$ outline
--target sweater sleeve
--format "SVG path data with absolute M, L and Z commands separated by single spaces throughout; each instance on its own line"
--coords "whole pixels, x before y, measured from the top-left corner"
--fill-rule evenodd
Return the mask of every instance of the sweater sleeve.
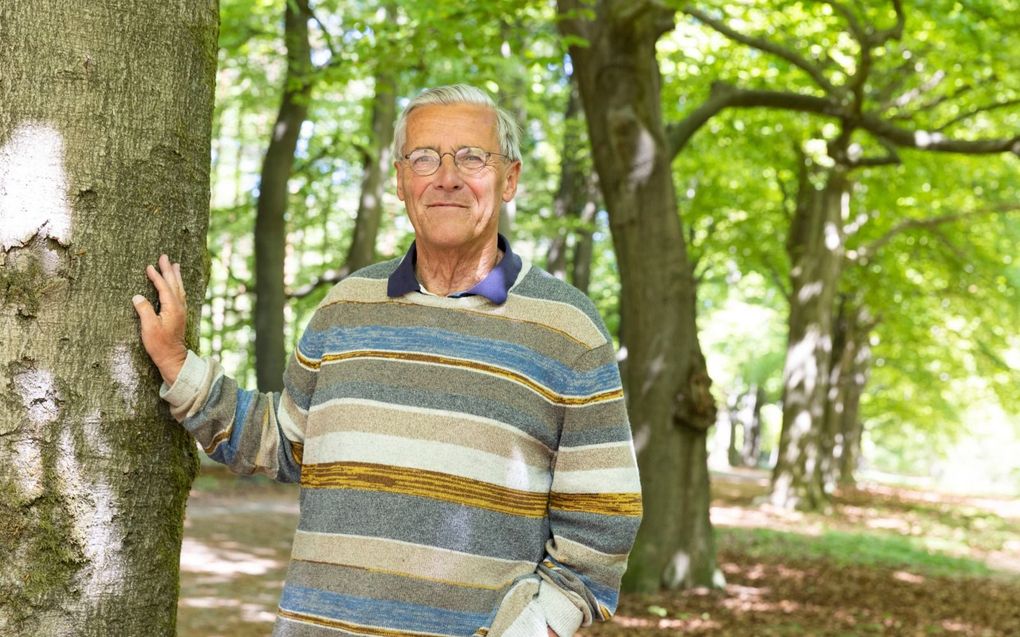
M 608 620 L 616 611 L 620 584 L 641 518 L 642 508 L 639 476 L 619 371 L 611 341 L 584 353 L 574 366 L 574 376 L 567 384 L 561 434 L 552 476 L 549 512 L 551 536 L 546 545 L 546 556 L 537 569 L 543 581 L 537 598 L 549 624 L 561 637 L 571 635 L 577 626 Z
M 196 438 L 210 458 L 226 465 L 234 472 L 240 474 L 262 473 L 282 482 L 298 482 L 300 477 L 305 425 L 318 368 L 316 364 L 302 355 L 300 342 L 284 374 L 284 390 L 279 393 L 260 393 L 239 388 L 235 380 L 225 375 L 219 363 L 214 360 L 206 360 L 189 351 L 185 364 L 172 386 L 163 385 L 159 395 L 169 403 L 171 414 Z

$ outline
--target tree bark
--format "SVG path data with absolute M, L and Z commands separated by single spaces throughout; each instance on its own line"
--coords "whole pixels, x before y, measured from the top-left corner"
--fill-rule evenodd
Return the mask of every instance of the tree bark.
M 796 208 L 786 244 L 791 265 L 790 276 L 791 284 L 788 345 L 784 372 L 783 421 L 776 465 L 773 470 L 771 499 L 774 505 L 786 508 L 817 509 L 827 502 L 820 478 L 824 452 L 822 437 L 833 342 L 833 307 L 835 291 L 841 273 L 844 254 L 843 208 L 848 204 L 850 186 L 846 167 L 839 165 L 824 170 L 824 185 L 820 188 L 813 185 L 818 177 L 812 174 L 816 169 L 807 158 L 802 158 Z
M 577 86 L 576 76 L 571 75 L 569 84 L 570 89 L 564 115 L 564 137 L 561 152 L 560 177 L 556 195 L 553 202 L 553 216 L 558 224 L 555 235 L 550 243 L 546 256 L 546 270 L 561 280 L 567 280 L 568 253 L 570 230 L 569 222 L 575 207 L 577 175 L 576 152 L 580 142 L 577 138 L 577 127 L 583 125 L 578 115 L 581 107 Z
M 867 384 L 871 358 L 871 345 L 868 336 L 876 324 L 867 308 L 848 302 L 840 305 L 839 326 L 841 346 L 838 369 L 829 391 L 829 405 L 826 414 L 826 430 L 831 432 L 833 453 L 825 468 L 823 477 L 829 489 L 838 486 L 852 486 L 855 482 L 854 473 L 861 458 L 861 434 L 863 429 L 860 415 L 861 397 Z
M 747 390 L 738 395 L 728 408 L 728 418 L 730 425 L 729 462 L 731 466 L 757 466 L 760 450 L 761 428 L 761 409 L 766 399 L 764 390 L 760 385 L 752 384 Z M 738 448 L 736 442 L 736 433 L 738 429 L 743 432 L 742 441 Z
M 99 1 L 83 5 L 52 0 L 8 0 L 0 4 L 0 270 L 0 568 L 0 635 L 39 636 L 174 635 L 175 631 L 179 557 L 184 505 L 197 466 L 193 439 L 171 419 L 157 395 L 158 375 L 141 346 L 131 296 L 137 292 L 155 296 L 143 270 L 163 252 L 180 261 L 190 300 L 189 325 L 196 327 L 205 287 L 205 239 L 208 220 L 210 141 L 218 23 L 217 2 Z M 195 329 L 189 331 L 189 346 L 198 346 Z
M 257 384 L 260 391 L 281 391 L 286 358 L 284 331 L 284 309 L 286 301 L 284 274 L 287 239 L 285 219 L 289 195 L 288 186 L 301 127 L 306 118 L 309 99 L 312 87 L 312 66 L 308 30 L 309 11 L 308 0 L 288 0 L 285 4 L 286 73 L 282 90 L 283 96 L 264 159 L 261 172 L 254 236 L 255 273 L 255 351 Z
M 680 224 L 660 106 L 660 77 L 655 54 L 656 39 L 674 27 L 674 12 L 651 2 L 601 0 L 595 4 L 593 21 L 581 14 L 592 7 L 578 0 L 559 0 L 562 32 L 585 39 L 590 45 L 570 47 L 587 120 L 594 160 L 609 218 L 621 281 L 621 365 L 642 479 L 645 516 L 624 579 L 625 589 L 643 591 L 713 584 L 716 573 L 714 537 L 709 517 L 709 486 L 705 432 L 715 419 L 715 405 L 708 391 L 709 381 L 697 338 L 695 322 L 695 287 Z
M 587 293 L 590 283 L 591 261 L 593 257 L 593 228 L 598 199 L 597 184 L 590 161 L 590 148 L 584 132 L 585 124 L 576 80 L 571 76 L 570 91 L 564 115 L 564 136 L 561 154 L 561 170 L 560 181 L 554 201 L 553 212 L 559 226 L 547 253 L 547 270 L 559 278 L 570 281 L 574 286 Z
M 375 77 L 375 92 L 372 109 L 372 148 L 364 157 L 359 204 L 352 241 L 343 269 L 345 276 L 374 262 L 376 241 L 383 211 L 383 199 L 386 183 L 392 163 L 392 144 L 396 114 L 396 88 L 393 74 L 385 70 L 379 70 Z

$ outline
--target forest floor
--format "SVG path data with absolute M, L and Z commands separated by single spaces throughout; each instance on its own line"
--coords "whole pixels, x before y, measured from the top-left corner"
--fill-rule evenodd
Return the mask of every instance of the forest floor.
M 668 635 L 768 636 L 945 635 L 992 636 L 1020 635 L 1020 499 L 952 495 L 872 484 L 838 494 L 829 512 L 812 514 L 784 512 L 761 503 L 768 477 L 760 471 L 735 471 L 713 475 L 713 521 L 716 526 L 719 564 L 727 582 L 724 589 L 623 596 L 614 622 L 582 630 L 583 637 L 664 637 Z M 217 468 L 204 467 L 189 501 L 181 563 L 181 593 L 178 618 L 178 637 L 249 637 L 269 635 L 286 568 L 290 544 L 298 513 L 296 488 L 259 479 L 231 477 Z

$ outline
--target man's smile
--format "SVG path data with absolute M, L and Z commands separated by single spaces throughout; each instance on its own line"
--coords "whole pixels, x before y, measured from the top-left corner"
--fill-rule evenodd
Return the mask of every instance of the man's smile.
M 433 203 L 426 204 L 426 208 L 443 207 L 449 207 L 465 208 L 469 207 L 465 204 L 453 202 L 435 202 Z

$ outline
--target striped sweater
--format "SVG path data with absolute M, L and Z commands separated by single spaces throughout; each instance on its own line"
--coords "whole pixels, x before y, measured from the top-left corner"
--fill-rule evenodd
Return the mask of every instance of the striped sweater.
M 622 389 L 611 340 L 592 303 L 580 292 L 539 269 L 525 264 L 501 306 L 480 296 L 442 297 L 416 292 L 388 298 L 387 281 L 399 259 L 364 268 L 335 286 L 316 310 L 290 361 L 281 395 L 242 391 L 218 366 L 191 353 L 175 384 L 161 392 L 175 417 L 192 432 L 210 456 L 240 474 L 263 472 L 281 481 L 301 482 L 300 517 L 274 632 L 278 636 L 402 635 L 544 637 L 546 624 L 565 637 L 580 625 L 608 619 L 616 609 L 619 584 L 641 515 L 640 487 Z

